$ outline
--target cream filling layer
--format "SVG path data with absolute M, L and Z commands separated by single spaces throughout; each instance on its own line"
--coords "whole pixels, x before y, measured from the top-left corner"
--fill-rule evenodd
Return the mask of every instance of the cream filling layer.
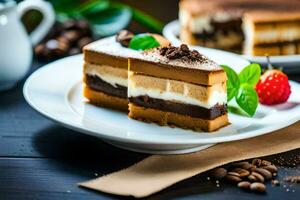
M 174 80 L 166 80 L 166 88 L 163 89 L 159 88 L 151 88 L 151 86 L 148 88 L 142 87 L 136 84 L 134 80 L 134 79 L 129 78 L 128 83 L 128 97 L 135 97 L 142 96 L 146 95 L 153 98 L 166 100 L 171 101 L 179 102 L 181 103 L 195 105 L 209 109 L 216 105 L 217 104 L 221 105 L 226 104 L 227 100 L 227 95 L 226 91 L 215 90 L 208 93 L 207 92 L 207 96 L 206 100 L 194 98 L 190 95 L 191 91 L 189 91 L 190 86 L 189 88 L 190 83 L 180 82 L 183 86 L 183 93 L 179 93 L 174 91 L 174 89 L 172 92 L 172 82 L 174 82 Z M 129 77 L 134 76 L 132 72 L 129 72 Z M 154 79 L 158 79 L 160 78 L 156 78 L 152 77 Z
M 84 71 L 85 74 L 93 76 L 96 76 L 100 78 L 104 81 L 110 84 L 115 87 L 118 85 L 126 87 L 128 86 L 127 74 L 127 70 L 126 69 L 111 67 L 113 66 L 101 65 L 89 64 L 85 64 Z

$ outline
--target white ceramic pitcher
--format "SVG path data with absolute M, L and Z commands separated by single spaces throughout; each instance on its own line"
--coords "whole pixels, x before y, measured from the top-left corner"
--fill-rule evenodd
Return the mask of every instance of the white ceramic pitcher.
M 4 4 L 0 4 L 0 91 L 8 89 L 12 87 L 20 80 L 25 76 L 31 64 L 33 55 L 33 50 L 32 46 L 40 42 L 47 33 L 52 26 L 55 20 L 55 15 L 51 4 L 42 0 L 25 0 L 17 5 L 15 2 L 9 2 Z M 20 20 L 21 16 L 25 14 L 28 11 L 33 9 L 41 12 L 43 16 L 41 23 L 32 31 L 30 35 L 27 34 L 24 27 Z

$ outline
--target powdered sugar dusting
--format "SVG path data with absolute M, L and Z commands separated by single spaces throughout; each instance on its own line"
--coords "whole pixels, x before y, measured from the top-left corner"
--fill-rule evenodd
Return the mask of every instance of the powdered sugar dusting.
M 111 37 L 104 38 L 91 43 L 84 47 L 85 50 L 87 50 L 102 53 L 114 56 L 127 58 L 130 57 L 134 57 L 134 55 L 136 55 L 140 54 L 140 52 L 136 50 L 134 50 L 121 46 L 121 44 L 117 42 L 115 36 L 111 36 Z
M 190 61 L 192 60 L 174 59 L 168 59 L 167 57 L 160 55 L 159 49 L 156 49 L 152 50 L 137 54 L 131 56 L 132 58 L 146 61 L 151 62 L 164 64 L 169 65 L 176 67 L 180 67 L 190 69 L 197 69 L 205 71 L 218 71 L 223 70 L 218 64 L 206 57 L 207 56 L 202 55 L 200 60 Z

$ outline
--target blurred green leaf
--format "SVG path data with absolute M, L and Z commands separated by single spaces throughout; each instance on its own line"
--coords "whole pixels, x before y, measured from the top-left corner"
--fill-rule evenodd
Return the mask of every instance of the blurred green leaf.
M 106 36 L 114 34 L 123 29 L 127 26 L 132 18 L 139 23 L 151 29 L 156 32 L 161 32 L 163 27 L 163 23 L 144 12 L 129 6 L 116 0 L 76 0 L 49 0 L 52 4 L 57 14 L 57 19 L 60 21 L 64 21 L 71 18 L 75 19 L 82 18 L 87 19 L 90 23 L 93 29 L 95 34 L 99 36 Z
M 131 40 L 129 44 L 129 48 L 136 50 L 145 50 L 157 47 L 161 46 L 160 45 L 160 43 L 152 36 L 148 34 L 140 34 L 135 36 L 131 39 Z
M 93 29 L 95 34 L 101 36 L 106 36 L 110 35 L 115 34 L 122 29 L 123 29 L 127 26 L 131 19 L 132 15 L 132 14 L 129 7 L 123 6 L 119 6 L 115 7 L 110 7 L 100 12 L 90 13 L 84 15 L 84 18 L 88 20 L 90 23 Z

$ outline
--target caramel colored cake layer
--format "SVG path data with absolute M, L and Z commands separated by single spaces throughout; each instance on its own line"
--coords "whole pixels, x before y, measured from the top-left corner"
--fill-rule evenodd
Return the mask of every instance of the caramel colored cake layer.
M 179 18 L 181 27 L 180 36 L 182 41 L 189 44 L 198 45 L 228 50 L 236 52 L 238 51 L 248 55 L 281 55 L 300 54 L 296 47 L 299 45 L 300 33 L 300 0 L 290 0 L 287 2 L 280 0 L 253 0 L 249 1 L 239 0 L 215 0 L 211 1 L 201 0 L 180 0 Z
M 130 103 L 129 104 L 129 112 L 128 116 L 131 118 L 147 122 L 155 122 L 163 126 L 169 125 L 170 126 L 174 125 L 178 127 L 195 130 L 196 131 L 206 131 L 211 132 L 216 130 L 229 124 L 227 114 L 223 115 L 212 120 L 204 120 L 206 119 L 192 117 L 188 115 L 183 115 L 172 112 L 168 112 L 156 109 L 148 108 L 147 108 Z
M 89 100 L 89 102 L 95 105 L 110 108 L 127 112 L 128 110 L 128 103 L 127 98 L 120 98 L 115 96 L 109 95 L 105 93 L 98 91 L 96 91 L 92 89 L 85 85 L 84 88 L 83 93 L 85 97 Z

